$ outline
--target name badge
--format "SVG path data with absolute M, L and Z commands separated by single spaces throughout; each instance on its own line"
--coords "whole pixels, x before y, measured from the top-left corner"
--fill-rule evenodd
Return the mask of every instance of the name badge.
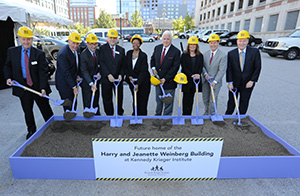
M 37 61 L 34 61 L 30 63 L 33 65 L 37 65 Z
M 119 54 L 119 51 L 115 51 L 115 54 Z

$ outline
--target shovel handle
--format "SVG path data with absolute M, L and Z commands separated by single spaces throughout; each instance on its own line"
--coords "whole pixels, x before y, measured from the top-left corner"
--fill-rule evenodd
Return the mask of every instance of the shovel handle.
M 199 99 L 198 101 L 199 97 L 198 93 L 199 91 L 198 90 L 198 86 L 201 80 L 200 79 L 199 77 L 198 81 L 197 83 L 195 77 L 193 77 L 193 82 L 195 83 L 196 89 L 196 106 L 200 105 L 199 104 Z
M 181 94 L 182 90 L 182 84 L 180 84 L 179 93 L 178 103 L 178 107 L 181 107 L 181 96 L 182 92 Z
M 214 90 L 212 86 L 210 84 L 211 91 L 213 102 L 213 103 L 217 102 L 215 100 Z
M 236 106 L 236 110 L 239 111 L 237 100 L 236 95 L 237 89 L 235 88 L 230 91 L 233 93 L 235 105 Z
M 11 81 L 15 83 L 11 83 L 12 86 L 14 86 L 18 87 L 23 88 L 23 89 L 38 95 L 41 96 L 43 96 L 42 93 L 39 92 L 25 86 L 21 84 L 14 80 Z

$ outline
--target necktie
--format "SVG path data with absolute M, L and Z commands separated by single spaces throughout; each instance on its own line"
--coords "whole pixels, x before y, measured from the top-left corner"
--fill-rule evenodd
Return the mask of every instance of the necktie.
M 210 65 L 213 59 L 213 54 L 215 53 L 212 53 L 211 56 L 210 61 Z
M 96 60 L 95 52 L 93 52 L 93 56 L 95 63 L 96 66 L 97 64 L 97 58 Z
M 113 58 L 115 58 L 114 51 L 114 47 L 111 47 Z
M 74 53 L 76 61 L 76 66 L 78 69 L 78 54 L 76 50 Z
M 29 60 L 27 52 L 27 50 L 25 50 L 25 63 L 26 77 L 27 84 L 30 86 L 34 85 L 33 84 L 30 73 L 29 66 Z
M 166 48 L 164 48 L 163 53 L 161 59 L 160 64 L 162 64 L 162 62 L 165 56 L 165 52 Z
M 243 53 L 245 52 L 240 52 L 240 54 L 239 58 L 241 71 L 243 71 Z

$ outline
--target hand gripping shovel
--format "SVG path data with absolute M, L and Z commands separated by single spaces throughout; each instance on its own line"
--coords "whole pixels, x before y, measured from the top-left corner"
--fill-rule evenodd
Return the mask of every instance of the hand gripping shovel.
M 71 120 L 77 115 L 78 111 L 77 109 L 75 112 L 75 107 L 76 101 L 78 94 L 78 93 L 74 95 L 73 103 L 72 106 L 72 110 L 70 111 L 71 110 L 66 110 L 66 112 L 64 112 L 63 116 L 65 120 L 69 121 Z M 76 87 L 78 90 L 79 86 L 79 85 L 82 81 L 81 77 L 79 81 L 77 81 L 77 85 Z
M 179 90 L 178 107 L 178 117 L 174 118 L 173 117 L 172 123 L 173 121 L 173 124 L 181 125 L 185 124 L 185 120 L 186 119 L 182 118 L 181 113 L 181 100 L 182 84 L 186 84 L 187 82 L 187 78 L 185 74 L 183 73 L 179 73 L 175 76 L 174 81 L 177 82 L 179 85 Z
M 233 93 L 234 99 L 235 104 L 238 117 L 238 123 L 237 124 L 240 125 L 242 125 L 240 117 L 240 114 L 238 105 L 236 96 L 237 88 L 235 88 L 230 91 Z M 236 122 L 233 122 L 233 124 L 235 124 L 237 123 Z
M 110 121 L 110 126 L 113 127 L 121 127 L 123 122 L 123 120 L 119 118 L 118 117 L 118 85 L 120 84 L 120 80 L 119 79 L 115 79 L 114 83 L 113 83 L 115 87 L 115 118 L 112 118 Z
M 210 85 L 212 98 L 214 106 L 215 111 L 215 115 L 211 115 L 212 122 L 213 121 L 224 121 L 223 117 L 221 115 L 217 115 L 217 108 L 214 94 L 214 90 L 212 86 L 212 83 L 214 79 L 213 77 L 210 77 L 206 80 L 208 81 Z
M 99 107 L 93 108 L 93 104 L 96 90 L 93 90 L 91 99 L 90 108 L 87 108 L 87 106 L 84 110 L 83 115 L 85 118 L 89 118 L 93 117 L 97 112 L 98 108 Z M 97 82 L 100 78 L 102 76 L 98 75 L 99 76 L 95 75 L 94 76 L 94 84 L 96 87 Z
M 199 98 L 198 89 L 200 81 L 201 81 L 199 77 L 199 79 L 197 83 L 194 76 L 193 78 L 193 82 L 195 83 L 196 93 L 196 118 L 191 119 L 191 124 L 197 125 L 202 124 L 204 124 L 203 119 L 199 118 Z
M 13 86 L 23 88 L 23 89 L 38 95 L 48 99 L 54 102 L 55 105 L 62 106 L 71 106 L 71 101 L 69 99 L 63 100 L 55 100 L 52 98 L 46 95 L 41 95 L 43 94 L 39 92 L 27 87 L 20 84 L 17 81 L 13 80 L 12 81 L 10 84 Z
M 159 95 L 159 97 L 161 100 L 163 102 L 167 104 L 168 104 L 172 103 L 173 99 L 172 95 L 170 93 L 166 94 L 165 92 L 162 84 L 159 84 L 162 91 L 163 95 Z
M 135 115 L 134 119 L 132 119 L 130 120 L 130 124 L 140 124 L 144 123 L 142 121 L 142 119 L 138 119 L 137 116 L 137 91 L 135 91 L 135 87 L 137 86 L 133 83 L 137 81 L 137 79 L 132 79 L 131 83 L 133 84 L 134 96 L 134 105 Z

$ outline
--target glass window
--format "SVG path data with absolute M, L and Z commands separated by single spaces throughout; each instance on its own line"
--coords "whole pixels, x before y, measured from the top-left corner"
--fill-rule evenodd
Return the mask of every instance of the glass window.
M 221 29 L 225 29 L 225 24 L 221 24 Z
M 232 25 L 232 23 L 228 23 L 227 25 L 227 29 L 230 31 L 231 31 Z
M 245 19 L 244 26 L 244 30 L 248 31 L 249 32 L 250 23 L 250 19 L 246 20 Z
M 219 7 L 217 12 L 217 16 L 220 16 L 220 13 L 221 7 Z
M 253 0 L 248 0 L 248 7 L 253 6 Z
M 296 28 L 296 26 L 299 14 L 299 10 L 295 11 L 289 12 L 287 14 L 285 25 L 284 30 L 291 30 Z
M 234 11 L 234 2 L 231 3 L 230 12 L 232 12 Z
M 227 10 L 227 5 L 224 5 L 223 14 L 226 14 Z
M 207 17 L 208 20 L 210 17 L 210 12 L 208 12 Z
M 267 1 L 265 0 L 259 0 L 259 3 L 265 3 Z
M 215 10 L 213 10 L 212 13 L 212 18 L 216 17 L 215 16 Z
M 239 0 L 239 4 L 238 9 L 242 9 L 243 7 L 243 0 Z
M 202 21 L 202 15 L 200 15 L 200 21 Z
M 240 27 L 240 21 L 236 21 L 235 24 L 235 31 L 239 31 Z
M 259 17 L 261 18 L 256 18 L 254 32 L 261 32 L 262 23 L 263 19 L 263 17 Z
M 274 15 L 271 15 L 269 19 L 268 30 L 266 31 L 275 31 L 276 29 L 278 18 L 278 14 Z

